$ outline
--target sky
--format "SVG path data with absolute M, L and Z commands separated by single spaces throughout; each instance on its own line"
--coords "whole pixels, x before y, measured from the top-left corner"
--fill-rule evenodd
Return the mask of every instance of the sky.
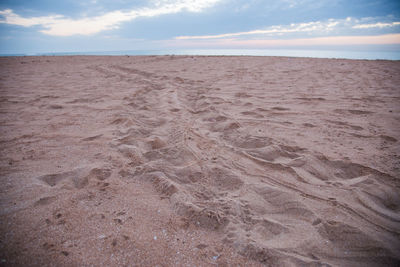
M 0 54 L 24 54 L 72 52 L 193 49 L 264 49 L 281 48 L 324 49 L 367 49 L 400 50 L 400 0 L 206 0 L 63 0 L 59 1 L 49 0 L 0 0 Z

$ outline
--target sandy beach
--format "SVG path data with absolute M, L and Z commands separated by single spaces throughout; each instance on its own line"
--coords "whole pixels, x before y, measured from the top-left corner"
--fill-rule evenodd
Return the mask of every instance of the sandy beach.
M 0 57 L 0 266 L 400 266 L 400 61 L 379 61 L 274 57 L 118 56 L 48 56 L 44 57 Z

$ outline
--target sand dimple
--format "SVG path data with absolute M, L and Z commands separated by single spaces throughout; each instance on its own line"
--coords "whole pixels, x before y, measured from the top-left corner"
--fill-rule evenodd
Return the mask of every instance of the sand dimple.
M 50 174 L 37 177 L 37 179 L 42 181 L 51 187 L 62 185 L 67 185 L 71 183 L 77 189 L 81 189 L 87 186 L 89 182 L 89 180 L 94 178 L 100 180 L 104 180 L 108 178 L 111 174 L 111 170 L 107 168 L 79 168 L 74 170 L 61 173 Z
M 363 262 L 366 264 L 384 264 L 389 266 L 397 264 L 396 257 L 386 250 L 381 248 L 380 244 L 375 240 L 355 227 L 336 221 L 329 221 L 318 227 L 318 232 L 324 239 L 328 240 L 329 246 L 334 247 L 336 257 L 342 257 L 349 260 L 349 262 L 354 262 L 354 264 L 359 264 Z M 365 256 L 369 258 L 367 262 Z
M 75 171 L 70 171 L 61 173 L 51 174 L 41 176 L 37 178 L 37 179 L 41 180 L 51 187 L 57 186 L 61 182 L 66 180 L 73 181 L 75 187 L 80 188 L 84 187 L 87 183 L 87 178 L 81 175 L 81 170 L 73 170 Z
M 178 191 L 178 189 L 163 172 L 149 172 L 145 177 L 145 179 L 151 181 L 154 185 L 157 190 L 162 194 L 164 194 L 169 197 L 171 196 Z
M 208 174 L 209 175 L 213 185 L 219 189 L 220 190 L 228 190 L 230 191 L 238 189 L 243 185 L 243 181 L 236 175 L 226 170 L 219 168 L 212 168 Z
M 271 144 L 271 139 L 267 137 L 263 136 L 254 136 L 244 135 L 246 136 L 235 134 L 229 134 L 224 137 L 224 139 L 225 139 L 231 144 L 235 147 L 237 147 L 247 149 L 251 149 L 264 147 Z

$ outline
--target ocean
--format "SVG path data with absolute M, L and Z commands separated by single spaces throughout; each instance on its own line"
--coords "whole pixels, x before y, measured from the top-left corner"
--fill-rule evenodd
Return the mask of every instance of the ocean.
M 227 56 L 273 56 L 296 57 L 323 58 L 354 59 L 379 60 L 400 60 L 400 51 L 396 50 L 392 51 L 359 51 L 353 50 L 349 51 L 343 50 L 314 50 L 304 49 L 300 50 L 290 49 L 195 49 L 179 50 L 173 49 L 175 50 L 140 50 L 118 51 L 102 51 L 80 52 L 54 52 L 31 54 L 16 54 L 0 55 L 3 56 L 38 56 L 45 55 L 49 56 L 54 55 L 60 56 L 67 55 L 141 55 L 182 55 Z

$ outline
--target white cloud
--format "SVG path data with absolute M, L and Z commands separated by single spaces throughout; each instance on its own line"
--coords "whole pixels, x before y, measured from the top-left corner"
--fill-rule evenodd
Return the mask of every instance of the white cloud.
M 377 22 L 379 23 L 367 24 L 361 24 L 353 26 L 354 29 L 360 29 L 377 28 L 384 28 L 398 26 L 400 25 L 400 22 L 385 23 Z
M 190 12 L 200 12 L 207 8 L 208 8 L 214 5 L 221 0 L 156 0 L 152 2 L 154 3 L 156 7 L 160 8 L 162 10 L 173 10 L 177 12 L 179 12 L 183 10 L 186 10 Z M 176 12 L 172 12 L 170 13 L 174 13 Z
M 287 25 L 279 25 L 271 26 L 265 29 L 256 30 L 244 32 L 230 33 L 215 35 L 193 36 L 180 36 L 175 38 L 180 40 L 189 39 L 210 39 L 225 38 L 242 36 L 247 35 L 279 35 L 291 33 L 308 32 L 314 32 L 318 31 L 323 32 L 331 31 L 338 25 L 345 22 L 347 20 L 338 20 L 330 19 L 323 22 L 320 21 L 304 23 L 299 23 Z
M 233 39 L 228 38 L 224 39 L 178 40 L 169 40 L 164 43 L 164 46 L 189 48 L 193 48 L 197 49 L 202 48 L 221 48 L 225 49 L 229 48 L 240 49 L 244 48 L 251 49 L 258 49 L 290 47 L 299 48 L 297 47 L 333 46 L 370 45 L 400 45 L 400 34 L 384 34 L 386 35 L 366 36 L 334 36 L 320 37 L 302 38 L 280 39 Z
M 62 19 L 62 16 L 58 15 L 54 16 L 46 16 L 30 18 L 25 18 L 21 17 L 13 12 L 11 9 L 8 9 L 0 11 L 0 15 L 4 16 L 5 20 L 0 20 L 0 23 L 3 23 L 17 25 L 21 26 L 28 27 L 41 24 L 55 23 L 57 20 Z
M 120 10 L 109 12 L 99 16 L 93 17 L 87 17 L 79 19 L 75 19 L 67 18 L 61 15 L 47 16 L 26 18 L 14 13 L 11 9 L 8 9 L 0 11 L 0 15 L 4 17 L 0 22 L 1 23 L 23 26 L 23 27 L 40 26 L 44 28 L 41 32 L 49 35 L 58 36 L 85 35 L 89 35 L 98 33 L 102 31 L 114 29 L 118 28 L 123 22 L 131 21 L 139 17 L 151 17 L 182 12 L 184 11 L 193 12 L 200 12 L 207 8 L 211 7 L 221 0 L 158 0 L 156 1 L 152 1 L 153 5 L 152 6 L 128 11 L 120 11 Z
M 307 35 L 319 36 L 323 36 L 328 33 L 343 34 L 351 34 L 358 30 L 370 28 L 386 28 L 400 25 L 400 22 L 395 22 L 387 23 L 377 22 L 373 24 L 357 24 L 361 22 L 359 20 L 349 17 L 345 19 L 329 19 L 325 21 L 318 21 L 302 23 L 296 23 L 288 25 L 276 25 L 265 28 L 249 31 L 211 35 L 189 36 L 179 36 L 174 39 L 180 40 L 201 39 L 216 39 L 229 38 L 254 35 L 252 36 L 288 36 L 292 36 L 298 33 L 307 33 Z M 362 21 L 368 20 L 370 21 L 374 18 L 366 18 L 360 20 Z

